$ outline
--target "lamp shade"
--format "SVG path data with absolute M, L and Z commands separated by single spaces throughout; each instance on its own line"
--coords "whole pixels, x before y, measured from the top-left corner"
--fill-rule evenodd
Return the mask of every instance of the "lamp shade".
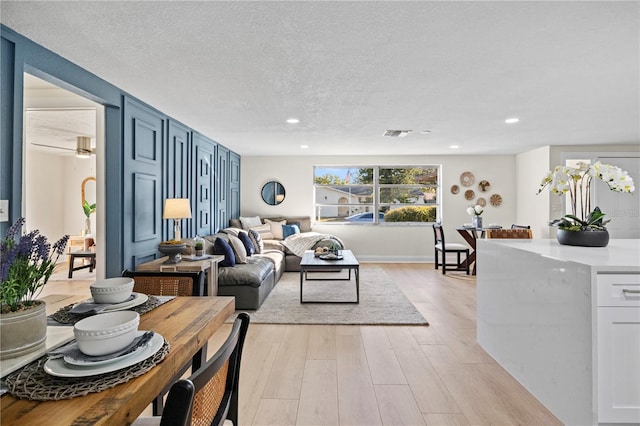
M 163 219 L 180 219 L 191 218 L 191 213 L 189 199 L 183 198 L 175 198 L 173 199 L 166 199 L 164 208 Z

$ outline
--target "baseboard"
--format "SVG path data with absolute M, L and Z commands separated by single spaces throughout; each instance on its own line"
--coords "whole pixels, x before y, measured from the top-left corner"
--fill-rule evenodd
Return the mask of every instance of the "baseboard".
M 407 256 L 388 256 L 366 255 L 361 256 L 356 254 L 356 258 L 357 258 L 359 262 L 380 263 L 435 263 L 435 257 L 433 256 L 405 257 Z

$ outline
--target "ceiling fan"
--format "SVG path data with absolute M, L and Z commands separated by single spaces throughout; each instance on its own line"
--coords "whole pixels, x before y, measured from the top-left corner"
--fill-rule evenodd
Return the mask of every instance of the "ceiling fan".
M 78 158 L 90 158 L 90 154 L 94 154 L 94 150 L 91 147 L 91 138 L 86 136 L 77 136 L 76 149 L 50 145 L 40 144 L 36 143 L 32 143 L 32 145 L 71 151 L 75 151 Z

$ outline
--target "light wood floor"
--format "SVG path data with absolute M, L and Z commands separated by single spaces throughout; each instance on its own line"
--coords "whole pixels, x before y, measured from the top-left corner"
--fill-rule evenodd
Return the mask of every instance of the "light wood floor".
M 362 326 L 250 325 L 242 359 L 240 391 L 240 425 L 487 425 L 541 425 L 561 423 L 483 350 L 476 343 L 475 279 L 458 272 L 449 273 L 445 276 L 433 269 L 433 264 L 380 264 L 430 323 L 430 327 L 388 326 Z M 88 292 L 88 282 L 62 282 L 48 283 L 47 293 Z M 210 342 L 209 351 L 213 353 L 231 327 L 226 324 Z

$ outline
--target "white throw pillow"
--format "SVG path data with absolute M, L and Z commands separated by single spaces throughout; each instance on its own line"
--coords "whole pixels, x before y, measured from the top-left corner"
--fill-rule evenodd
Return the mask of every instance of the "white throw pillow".
M 274 238 L 273 234 L 271 232 L 271 228 L 269 224 L 265 224 L 263 225 L 251 227 L 251 230 L 253 230 L 259 233 L 262 240 L 270 240 Z
M 283 230 L 282 226 L 286 224 L 286 220 L 280 221 L 279 222 L 268 220 L 270 219 L 265 219 L 265 224 L 268 224 L 270 227 L 270 229 L 274 239 L 280 240 L 284 239 Z
M 247 230 L 253 227 L 262 225 L 262 222 L 259 216 L 249 217 L 244 217 L 240 216 L 240 221 L 244 230 Z
M 247 263 L 247 253 L 243 243 L 239 238 L 232 235 L 228 235 L 230 245 L 234 252 L 236 259 L 236 263 Z

